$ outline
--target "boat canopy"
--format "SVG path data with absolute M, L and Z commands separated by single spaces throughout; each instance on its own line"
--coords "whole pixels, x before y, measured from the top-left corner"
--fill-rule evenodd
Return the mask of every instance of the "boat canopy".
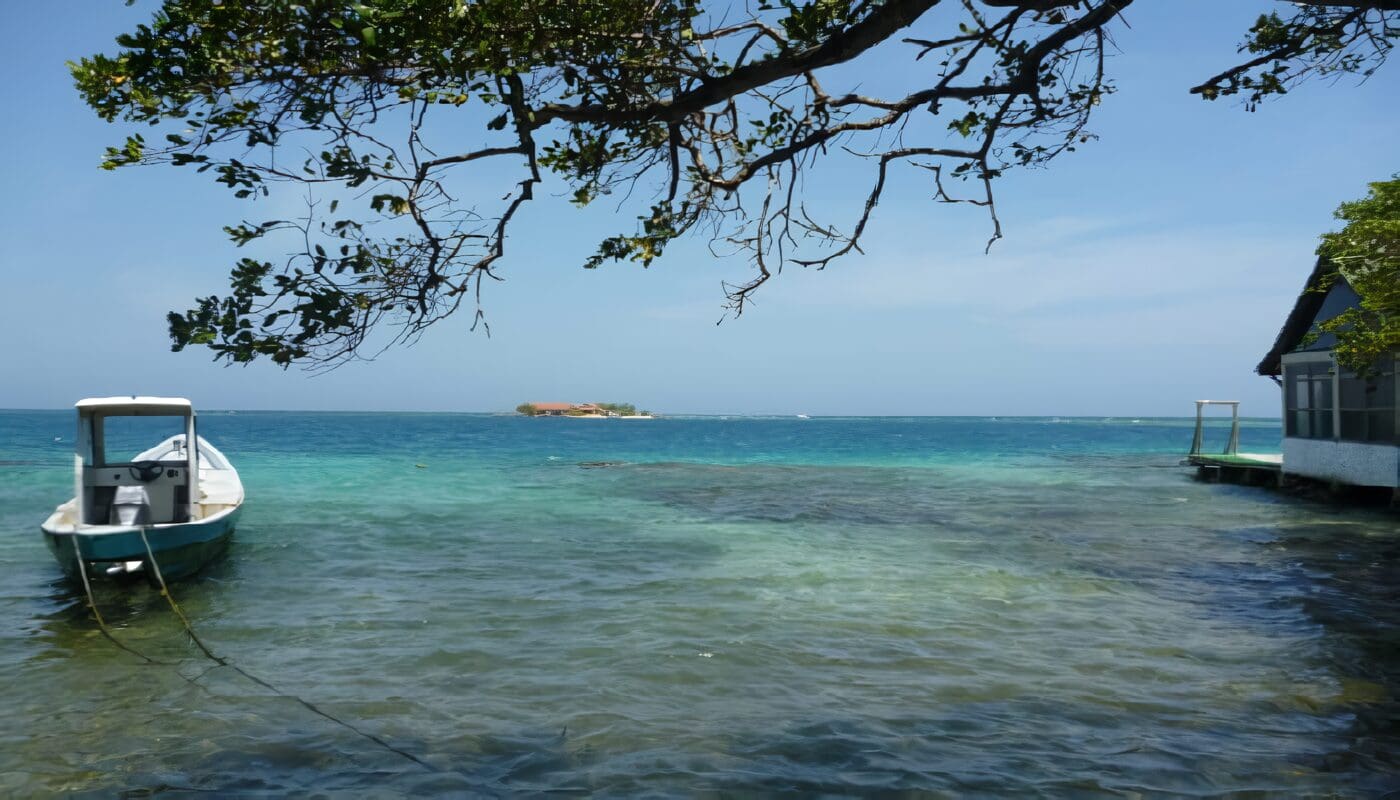
M 141 506 L 141 516 L 150 524 L 172 524 L 200 518 L 201 509 L 199 448 L 186 445 L 198 441 L 195 414 L 189 399 L 133 395 L 83 399 L 75 404 L 78 420 L 75 442 L 75 512 L 77 526 L 100 526 L 130 522 L 116 512 L 126 507 Z M 109 450 L 108 434 L 116 418 L 159 417 L 178 419 L 180 432 L 133 458 L 127 456 L 131 443 L 121 439 L 134 431 L 124 431 L 127 425 L 115 426 L 118 430 L 117 444 Z
M 108 416 L 190 416 L 193 412 L 192 405 L 189 399 L 170 397 L 134 396 L 115 396 L 99 398 L 86 398 L 76 403 L 75 407 L 82 416 L 97 414 Z

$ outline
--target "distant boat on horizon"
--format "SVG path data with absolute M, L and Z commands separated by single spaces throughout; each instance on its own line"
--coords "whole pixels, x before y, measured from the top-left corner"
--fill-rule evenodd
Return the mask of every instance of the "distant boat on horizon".
M 795 418 L 802 419 L 810 419 L 809 415 L 798 413 Z

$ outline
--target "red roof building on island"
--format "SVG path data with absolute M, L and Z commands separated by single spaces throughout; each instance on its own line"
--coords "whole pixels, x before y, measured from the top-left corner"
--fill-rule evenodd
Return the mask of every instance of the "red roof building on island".
M 517 412 L 531 416 L 557 416 L 594 417 L 617 416 L 617 412 L 611 408 L 594 403 L 536 402 L 523 404 L 517 408 Z

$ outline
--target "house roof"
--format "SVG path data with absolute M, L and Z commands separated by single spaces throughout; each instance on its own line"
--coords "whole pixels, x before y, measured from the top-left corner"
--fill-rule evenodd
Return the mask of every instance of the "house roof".
M 1327 296 L 1327 292 L 1317 290 L 1325 279 L 1337 271 L 1335 265 L 1326 259 L 1319 257 L 1301 292 L 1277 337 L 1273 346 L 1256 367 L 1256 372 L 1261 375 L 1276 376 L 1281 375 L 1281 357 L 1298 347 L 1304 337 L 1310 330 Z
M 574 404 L 557 402 L 538 402 L 529 404 L 539 411 L 567 411 L 574 408 Z

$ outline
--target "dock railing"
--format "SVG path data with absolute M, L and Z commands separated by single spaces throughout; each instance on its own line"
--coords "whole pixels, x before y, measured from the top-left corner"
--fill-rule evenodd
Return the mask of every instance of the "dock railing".
M 1205 406 L 1212 405 L 1230 405 L 1232 417 L 1230 436 L 1222 455 L 1237 455 L 1239 444 L 1239 401 L 1229 400 L 1196 400 L 1196 420 L 1193 440 L 1189 456 L 1197 456 L 1202 454 L 1203 443 L 1203 414 Z

